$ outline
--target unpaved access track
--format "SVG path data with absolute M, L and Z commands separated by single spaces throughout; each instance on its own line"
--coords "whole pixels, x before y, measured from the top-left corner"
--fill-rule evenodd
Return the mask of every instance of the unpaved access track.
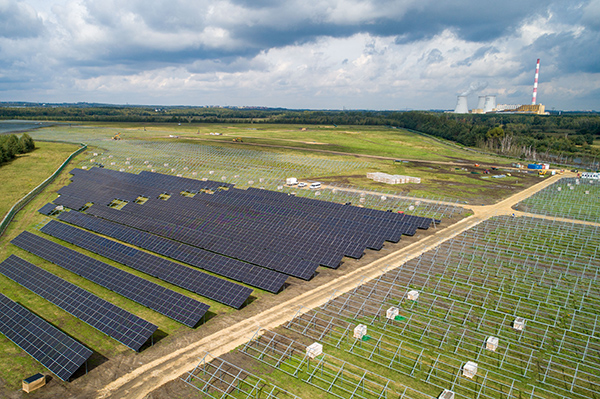
M 485 206 L 471 206 L 473 215 L 422 239 L 404 248 L 301 294 L 248 318 L 226 327 L 217 332 L 140 366 L 98 390 L 95 397 L 99 399 L 114 398 L 142 399 L 148 397 L 155 389 L 193 369 L 207 350 L 212 356 L 217 357 L 234 349 L 249 340 L 258 327 L 272 329 L 286 322 L 294 317 L 300 304 L 308 309 L 320 306 L 329 300 L 333 291 L 337 295 L 341 295 L 370 280 L 382 275 L 388 265 L 396 267 L 417 256 L 456 236 L 493 216 L 512 214 L 520 216 L 525 214 L 511 210 L 512 206 L 555 182 L 562 177 L 574 177 L 568 174 L 547 178 L 539 183 L 496 204 Z M 535 217 L 538 215 L 526 214 Z

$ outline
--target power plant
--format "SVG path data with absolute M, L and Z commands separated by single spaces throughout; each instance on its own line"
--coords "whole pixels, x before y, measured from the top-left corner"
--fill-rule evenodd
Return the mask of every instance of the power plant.
M 469 91 L 463 93 L 457 97 L 457 103 L 454 112 L 458 114 L 474 113 L 478 114 L 491 113 L 519 113 L 544 115 L 546 114 L 544 105 L 536 103 L 537 99 L 537 91 L 540 63 L 540 59 L 537 59 L 535 74 L 532 100 L 531 104 L 522 105 L 514 104 L 497 104 L 496 95 L 482 95 L 478 97 L 478 102 L 477 107 L 469 111 L 468 104 L 468 95 Z

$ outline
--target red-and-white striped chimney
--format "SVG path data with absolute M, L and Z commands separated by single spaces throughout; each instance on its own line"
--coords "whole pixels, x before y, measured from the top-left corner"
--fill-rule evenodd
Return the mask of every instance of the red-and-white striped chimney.
M 532 105 L 535 105 L 536 103 L 537 91 L 538 83 L 539 71 L 540 63 L 540 59 L 537 59 L 534 84 L 533 92 Z

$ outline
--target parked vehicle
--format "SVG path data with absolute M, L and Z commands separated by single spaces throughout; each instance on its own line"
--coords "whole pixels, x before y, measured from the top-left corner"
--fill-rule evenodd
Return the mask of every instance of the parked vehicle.
M 317 182 L 313 183 L 309 186 L 309 189 L 317 189 L 321 188 L 321 183 Z

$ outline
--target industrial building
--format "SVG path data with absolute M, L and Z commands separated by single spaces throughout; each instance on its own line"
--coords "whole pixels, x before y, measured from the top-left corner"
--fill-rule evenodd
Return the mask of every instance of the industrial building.
M 547 115 L 544 104 L 537 104 L 537 90 L 539 74 L 540 59 L 537 59 L 533 91 L 532 102 L 531 104 L 522 105 L 518 104 L 505 104 L 497 105 L 496 99 L 496 95 L 483 95 L 478 97 L 478 102 L 477 107 L 469 111 L 468 104 L 468 99 L 466 95 L 459 95 L 457 98 L 457 104 L 453 113 L 462 114 L 471 113 L 476 114 L 499 113 L 509 113 L 528 114 Z

